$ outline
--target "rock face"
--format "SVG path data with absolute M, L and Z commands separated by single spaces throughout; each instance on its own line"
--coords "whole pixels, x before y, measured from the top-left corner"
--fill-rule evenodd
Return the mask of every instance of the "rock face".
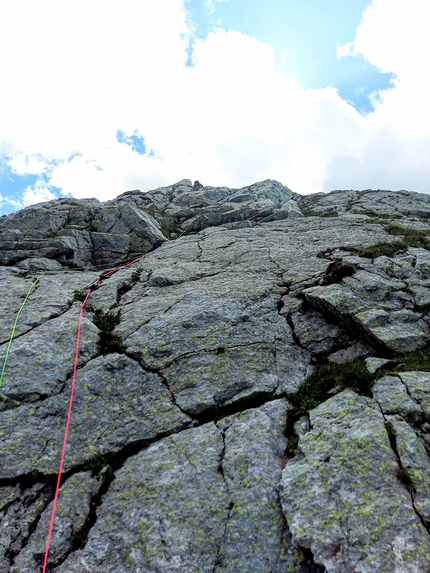
M 208 227 L 258 218 L 261 222 L 303 216 L 290 190 L 273 180 L 255 184 L 240 190 L 208 187 L 194 194 L 190 180 L 184 180 L 174 185 L 145 193 L 130 191 L 104 204 L 95 199 L 62 199 L 32 206 L 0 220 L 0 264 L 12 265 L 33 257 L 47 257 L 69 267 L 86 267 L 90 265 L 103 265 L 144 254 L 158 247 L 169 237 L 175 238 L 185 233 L 200 231 Z
M 47 572 L 74 573 L 430 573 L 430 316 L 430 196 L 404 192 L 378 191 L 343 191 L 300 197 L 273 180 L 236 190 L 207 187 L 195 193 L 189 180 L 146 193 L 131 191 L 108 203 L 64 199 L 38 205 L 0 219 L 0 282 L 1 286 L 0 363 L 3 367 L 0 400 L 0 573 L 40 573 L 44 558 L 71 390 L 78 320 L 82 316 L 76 385 L 63 474 L 50 546 Z M 111 274 L 99 267 L 121 267 Z

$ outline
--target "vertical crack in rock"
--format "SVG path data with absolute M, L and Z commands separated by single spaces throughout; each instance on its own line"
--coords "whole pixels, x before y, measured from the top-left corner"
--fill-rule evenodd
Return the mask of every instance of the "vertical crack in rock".
M 83 549 L 86 545 L 91 531 L 97 521 L 97 511 L 102 504 L 103 500 L 115 478 L 115 473 L 120 467 L 118 462 L 118 467 L 114 467 L 110 465 L 105 466 L 97 476 L 93 476 L 99 479 L 99 485 L 92 494 L 89 499 L 88 506 L 88 514 L 80 527 L 72 531 L 70 539 L 70 547 L 59 557 L 56 560 L 49 563 L 51 569 L 57 568 L 74 552 Z
M 199 251 L 197 256 L 195 260 L 195 262 L 201 261 L 200 260 L 203 254 L 203 250 L 201 245 L 201 241 L 199 240 L 197 240 L 196 243 L 198 250 Z
M 279 271 L 278 276 L 282 277 L 285 271 L 274 258 L 271 247 L 269 247 L 271 246 L 267 247 L 268 257 L 271 262 L 278 270 Z
M 160 380 L 169 392 L 171 400 L 174 406 L 179 409 L 180 412 L 193 420 L 190 426 L 194 426 L 199 425 L 198 420 L 180 406 L 177 401 L 173 391 L 172 391 L 166 377 L 159 371 L 156 371 L 157 375 L 158 375 Z
M 402 378 L 402 374 L 401 372 L 396 374 L 401 383 L 404 387 L 407 394 L 413 403 L 414 403 L 421 408 L 422 408 L 422 406 L 420 402 L 416 399 L 410 391 L 409 387 L 408 386 L 404 381 Z
M 278 351 L 275 347 L 272 351 L 273 359 L 274 357 L 276 376 L 276 386 L 273 391 L 273 395 L 277 395 L 279 388 L 281 384 L 281 378 L 279 373 L 278 356 Z
M 223 443 L 223 447 L 220 455 L 220 459 L 219 463 L 218 470 L 223 479 L 229 500 L 228 512 L 225 520 L 223 532 L 219 545 L 217 553 L 215 562 L 213 568 L 212 573 L 217 573 L 217 569 L 222 565 L 223 555 L 223 548 L 227 535 L 227 529 L 231 514 L 234 507 L 234 503 L 231 497 L 228 484 L 224 472 L 223 465 L 226 449 L 225 434 L 227 429 L 222 430 L 216 426 L 218 429 L 221 435 Z
M 385 426 L 391 447 L 396 457 L 399 468 L 397 473 L 397 477 L 409 494 L 413 509 L 427 533 L 430 535 L 430 523 L 426 521 L 416 507 L 415 498 L 416 491 L 410 475 L 407 469 L 403 466 L 397 446 L 397 438 L 396 431 L 393 425 L 385 416 L 381 409 L 382 415 L 385 421 Z
M 306 348 L 301 344 L 300 340 L 295 331 L 295 329 L 294 324 L 292 320 L 291 315 L 289 315 L 285 317 L 288 324 L 291 330 L 292 337 L 295 344 L 296 345 L 300 348 L 304 350 L 306 350 Z
M 119 305 L 124 294 L 128 292 L 138 283 L 143 270 L 141 266 L 133 271 L 131 275 L 129 280 L 125 279 L 123 282 L 117 285 L 117 291 L 116 304 Z
M 301 437 L 307 432 L 312 430 L 312 427 L 308 413 L 299 417 L 299 419 L 294 413 L 288 417 L 285 432 L 285 436 L 287 441 L 286 445 L 285 454 L 287 461 L 300 456 L 301 451 L 299 445 Z

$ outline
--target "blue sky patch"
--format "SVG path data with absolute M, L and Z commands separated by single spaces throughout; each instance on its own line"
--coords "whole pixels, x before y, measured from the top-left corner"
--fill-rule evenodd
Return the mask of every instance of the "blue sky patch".
M 373 105 L 369 95 L 392 88 L 393 74 L 383 73 L 360 56 L 337 57 L 337 47 L 353 41 L 364 10 L 371 4 L 370 0 L 266 0 L 262 2 L 258 0 L 188 0 L 186 5 L 198 39 L 205 39 L 214 28 L 222 28 L 227 31 L 235 30 L 256 38 L 274 48 L 279 60 L 284 59 L 284 70 L 296 76 L 302 88 L 307 89 L 331 86 L 337 89 L 340 96 L 363 114 L 373 111 Z
M 20 175 L 12 172 L 8 165 L 1 163 L 0 168 L 0 215 L 10 214 L 18 209 L 25 207 L 22 201 L 25 190 L 29 187 L 34 187 L 37 182 L 43 181 L 52 193 L 57 197 L 63 197 L 60 189 L 48 184 L 48 178 L 39 174 L 32 174 Z
M 118 129 L 116 134 L 116 138 L 119 143 L 124 143 L 130 146 L 133 151 L 141 155 L 145 155 L 146 151 L 146 146 L 144 137 L 138 135 L 138 131 L 136 129 L 131 136 L 128 136 L 125 131 Z

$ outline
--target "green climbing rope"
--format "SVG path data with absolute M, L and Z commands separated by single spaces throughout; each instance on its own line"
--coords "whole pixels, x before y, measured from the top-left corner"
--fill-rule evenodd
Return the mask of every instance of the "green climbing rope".
M 45 271 L 35 280 L 32 283 L 16 316 L 9 341 L 7 347 L 2 369 L 0 377 L 0 390 L 1 390 L 3 382 L 4 375 L 8 359 L 10 349 L 15 332 L 19 317 L 34 287 L 47 271 Z

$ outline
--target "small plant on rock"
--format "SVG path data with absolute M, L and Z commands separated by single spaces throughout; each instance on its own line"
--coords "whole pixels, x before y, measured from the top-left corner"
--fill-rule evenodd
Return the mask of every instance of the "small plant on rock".
M 426 345 L 426 347 L 399 355 L 395 359 L 400 365 L 394 370 L 399 371 L 430 371 L 430 347 Z
M 76 290 L 74 291 L 73 302 L 83 302 L 85 299 L 86 295 L 87 294 L 81 291 Z
M 382 256 L 392 257 L 399 253 L 405 252 L 409 246 L 402 241 L 400 242 L 392 242 L 394 243 L 383 242 L 373 245 L 365 247 L 348 247 L 349 251 L 361 257 L 368 258 L 376 258 Z
M 295 408 L 295 414 L 298 416 L 304 414 L 329 398 L 333 394 L 333 390 L 341 391 L 347 388 L 353 390 L 359 394 L 372 397 L 371 387 L 375 377 L 368 371 L 364 362 L 350 362 L 352 363 L 340 364 L 333 363 L 318 365 L 315 370 L 299 387 L 296 393 L 288 396 L 289 400 Z
M 404 227 L 397 225 L 393 224 L 389 224 L 384 227 L 386 232 L 392 235 L 397 236 L 403 236 L 403 243 L 411 247 L 422 248 L 430 250 L 429 236 L 430 232 L 429 231 Z
M 119 336 L 115 333 L 114 328 L 120 321 L 120 310 L 116 314 L 112 312 L 104 313 L 100 310 L 96 310 L 93 321 L 96 327 L 100 330 L 99 337 L 99 346 L 100 354 L 104 355 L 115 352 L 123 354 L 126 349 Z
M 326 270 L 322 279 L 321 284 L 328 285 L 337 283 L 341 283 L 344 277 L 351 276 L 356 272 L 356 266 L 350 263 L 343 261 L 335 261 L 330 264 Z

